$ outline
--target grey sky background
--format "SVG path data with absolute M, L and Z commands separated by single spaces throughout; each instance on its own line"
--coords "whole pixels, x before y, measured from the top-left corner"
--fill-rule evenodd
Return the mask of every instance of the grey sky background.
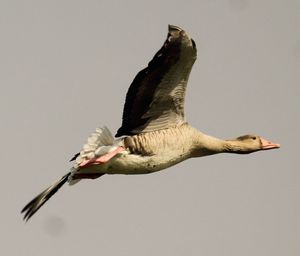
M 29 1 L 1 0 L 0 5 L 0 62 L 1 166 L 2 174 L 0 190 L 1 206 L 0 255 L 107 255 L 182 255 L 231 256 L 300 255 L 300 182 L 299 178 L 300 40 L 300 1 L 225 0 L 187 1 Z M 20 209 L 38 193 L 67 172 L 71 166 L 68 160 L 80 150 L 87 137 L 97 126 L 107 125 L 114 133 L 120 125 L 123 105 L 127 89 L 137 72 L 145 67 L 166 38 L 168 24 L 177 25 L 185 29 L 197 44 L 198 56 L 190 78 L 186 100 L 186 117 L 190 124 L 204 132 L 222 138 L 230 138 L 249 133 L 255 133 L 282 145 L 282 149 L 242 156 L 225 154 L 190 160 L 164 171 L 144 176 L 106 176 L 94 181 L 84 181 L 73 187 L 64 186 L 26 225 L 22 220 Z

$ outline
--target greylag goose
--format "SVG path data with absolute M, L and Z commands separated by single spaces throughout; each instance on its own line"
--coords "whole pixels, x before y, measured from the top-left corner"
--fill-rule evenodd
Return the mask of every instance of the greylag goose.
M 186 87 L 190 72 L 197 56 L 196 44 L 185 31 L 176 26 L 169 25 L 167 38 L 161 49 L 157 52 L 146 68 L 138 73 L 130 86 L 126 96 L 121 126 L 114 137 L 108 128 L 104 127 L 97 128 L 95 132 L 90 135 L 82 150 L 72 158 L 75 162 L 70 171 L 52 185 L 37 196 L 24 207 L 22 212 L 26 221 L 55 193 L 67 182 L 71 185 L 76 183 L 82 179 L 94 179 L 106 174 L 144 174 L 156 172 L 165 169 L 189 158 L 205 156 L 220 153 L 230 153 L 245 154 L 263 150 L 268 150 L 281 147 L 280 145 L 264 139 L 256 135 L 246 135 L 229 140 L 223 140 L 205 134 L 192 127 L 184 119 L 184 104 Z

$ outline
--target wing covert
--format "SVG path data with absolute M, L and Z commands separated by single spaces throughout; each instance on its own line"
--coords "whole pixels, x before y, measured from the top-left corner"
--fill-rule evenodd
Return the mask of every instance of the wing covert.
M 130 135 L 173 127 L 184 122 L 184 102 L 185 94 L 188 78 L 197 54 L 196 46 L 193 40 L 189 37 L 185 31 L 175 26 L 169 25 L 169 30 L 167 39 L 161 49 L 155 55 L 146 68 L 140 71 L 135 77 L 128 90 L 124 107 L 122 125 L 115 136 Z

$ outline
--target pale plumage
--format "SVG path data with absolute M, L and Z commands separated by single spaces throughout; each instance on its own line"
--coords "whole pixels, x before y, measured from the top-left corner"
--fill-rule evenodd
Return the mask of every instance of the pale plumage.
M 25 212 L 24 219 L 28 220 L 60 187 L 68 181 L 71 186 L 82 179 L 94 179 L 106 174 L 144 174 L 159 171 L 192 157 L 198 157 L 220 153 L 233 153 L 244 154 L 262 150 L 278 148 L 279 144 L 272 143 L 255 135 L 244 135 L 232 140 L 222 140 L 202 133 L 187 124 L 184 117 L 184 106 L 185 94 L 188 78 L 197 54 L 195 42 L 181 28 L 174 26 L 169 26 L 169 31 L 166 42 L 150 62 L 147 67 L 138 73 L 128 90 L 124 107 L 122 125 L 118 130 L 115 138 L 106 127 L 97 128 L 95 132 L 89 136 L 87 141 L 82 150 L 71 159 L 75 161 L 71 171 L 41 193 L 26 205 L 21 212 Z

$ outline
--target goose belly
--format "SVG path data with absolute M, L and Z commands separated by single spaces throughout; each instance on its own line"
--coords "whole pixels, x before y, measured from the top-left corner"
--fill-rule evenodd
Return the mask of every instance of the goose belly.
M 119 154 L 113 158 L 108 162 L 104 164 L 87 167 L 85 171 L 90 172 L 98 173 L 115 174 L 145 174 L 159 171 L 165 169 L 178 163 L 186 159 L 183 155 L 162 155 L 144 156 L 132 154 Z
M 107 169 L 106 173 L 111 174 L 143 174 L 155 172 L 165 169 L 178 163 L 186 159 L 182 157 L 162 156 L 142 156 L 129 154 L 127 155 L 119 156 L 112 160 L 110 164 Z

